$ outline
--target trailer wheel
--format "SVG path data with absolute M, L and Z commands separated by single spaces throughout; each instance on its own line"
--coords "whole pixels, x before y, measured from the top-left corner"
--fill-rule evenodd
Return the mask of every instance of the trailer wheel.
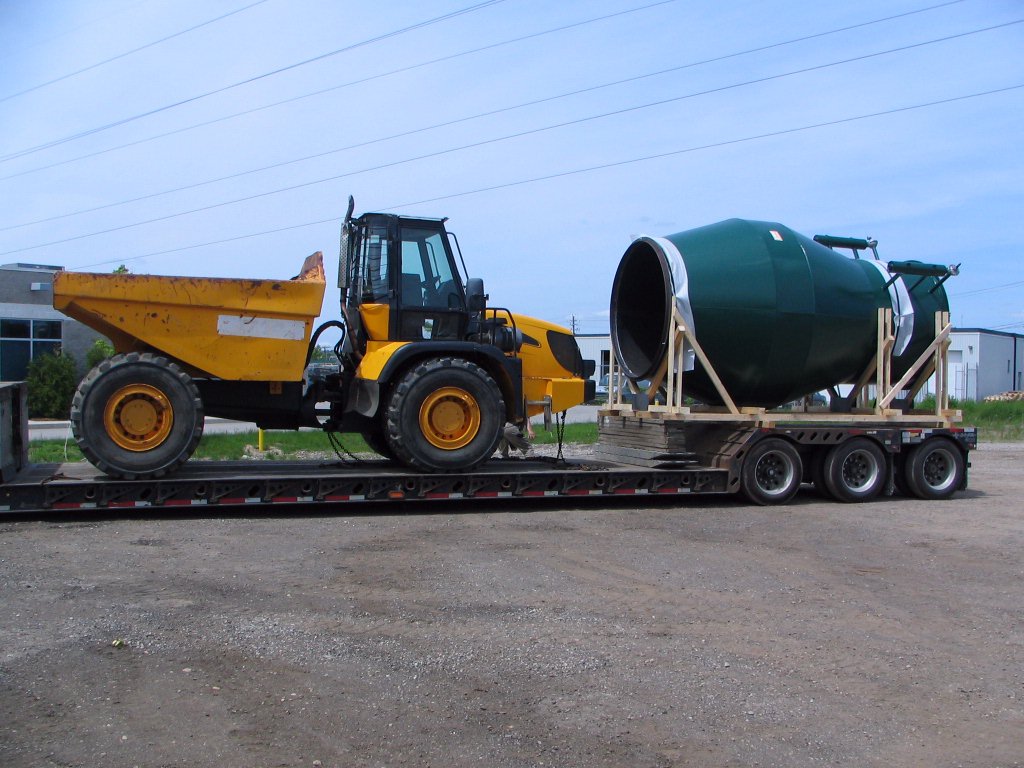
M 949 440 L 938 437 L 931 437 L 911 451 L 904 464 L 904 480 L 909 491 L 918 498 L 928 500 L 940 500 L 949 498 L 961 486 L 966 468 L 964 458 L 959 448 Z
M 834 498 L 825 481 L 825 464 L 830 448 L 826 446 L 822 446 L 817 448 L 812 455 L 810 463 L 810 474 L 811 480 L 817 493 L 826 499 L 833 500 Z
M 761 440 L 752 447 L 744 460 L 741 470 L 741 488 L 748 499 L 755 504 L 764 505 L 782 504 L 790 500 L 798 491 L 802 477 L 802 466 L 799 452 L 787 441 L 780 438 L 769 437 Z
M 470 469 L 486 461 L 494 452 L 498 444 L 505 419 L 505 406 L 500 389 L 488 373 L 474 363 L 458 358 L 442 358 L 421 362 L 406 373 L 399 381 L 390 398 L 386 418 L 385 434 L 389 446 L 398 460 L 412 468 L 430 471 L 453 471 Z
M 886 459 L 883 450 L 869 438 L 858 437 L 846 441 L 833 447 L 825 457 L 822 475 L 825 485 L 833 498 L 841 502 L 861 502 L 873 499 L 883 491 L 886 481 Z
M 89 461 L 110 476 L 126 479 L 148 479 L 163 476 L 188 460 L 197 446 L 203 431 L 204 420 L 203 405 L 197 388 L 189 376 L 166 358 L 149 353 L 130 353 L 117 355 L 102 362 L 88 373 L 77 389 L 71 405 L 71 425 L 77 444 Z

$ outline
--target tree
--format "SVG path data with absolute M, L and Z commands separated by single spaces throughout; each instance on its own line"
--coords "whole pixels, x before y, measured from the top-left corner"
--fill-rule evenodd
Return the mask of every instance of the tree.
M 310 360 L 311 363 L 337 363 L 337 359 L 332 350 L 319 345 L 314 347 Z
M 36 418 L 65 419 L 69 418 L 71 401 L 77 385 L 77 380 L 74 363 L 70 357 L 58 353 L 47 353 L 33 358 L 29 363 L 26 377 L 29 417 Z
M 130 274 L 130 270 L 125 264 L 121 264 L 112 271 L 113 274 Z
M 86 354 L 86 367 L 89 371 L 104 360 L 113 356 L 115 351 L 111 343 L 106 338 L 97 338 Z

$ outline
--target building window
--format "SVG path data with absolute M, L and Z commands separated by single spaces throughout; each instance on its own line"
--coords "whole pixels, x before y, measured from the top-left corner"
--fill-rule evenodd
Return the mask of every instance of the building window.
M 34 358 L 44 354 L 58 351 L 61 347 L 62 335 L 62 323 L 58 320 L 1 319 L 0 324 L 0 380 L 9 381 L 23 380 L 26 376 L 29 362 Z

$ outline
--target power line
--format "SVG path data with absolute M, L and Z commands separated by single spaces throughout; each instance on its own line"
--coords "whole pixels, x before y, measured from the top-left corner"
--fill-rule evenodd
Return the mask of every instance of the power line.
M 1015 21 L 877 52 L 732 84 L 584 117 L 457 146 L 420 155 L 300 183 L 140 221 L 7 251 L 0 252 L 0 256 L 5 256 L 124 230 L 296 190 L 364 173 L 370 172 L 518 138 L 608 117 L 621 115 L 688 99 L 770 81 L 908 50 L 1022 23 L 1022 19 Z
M 1020 326 L 1024 326 L 1024 321 L 1019 321 L 1017 322 L 1009 323 L 990 327 L 990 330 L 1001 330 L 1015 327 Z
M 0 162 L 7 162 L 13 159 L 79 139 L 187 104 L 245 85 L 359 48 L 479 10 L 504 2 L 506 0 L 485 0 L 471 6 L 420 22 L 307 59 L 288 65 L 197 95 L 103 125 L 31 147 L 0 157 Z
M 1024 280 L 1021 280 L 978 289 L 962 292 L 957 292 L 957 298 L 961 297 L 978 294 L 1001 290 L 1012 287 L 1024 285 Z
M 782 136 L 927 108 L 1013 91 L 1024 87 L 1023 83 L 1009 86 L 901 107 L 787 129 L 644 156 L 498 184 L 466 191 L 383 207 L 378 210 L 385 211 L 467 196 L 618 167 L 659 159 Z M 115 263 L 128 262 L 150 257 L 166 255 L 208 246 L 224 244 L 338 221 L 339 215 L 323 219 L 164 250 L 77 266 L 72 269 L 81 269 Z
M 93 26 L 109 18 L 125 11 L 149 4 L 154 0 L 139 0 L 138 2 L 128 3 L 118 7 L 102 16 L 46 38 L 38 39 L 12 51 L 8 49 L 0 59 L 0 62 L 8 61 L 15 56 L 33 48 L 71 34 L 87 27 Z
M 258 0 L 248 5 L 180 31 L 174 33 L 131 50 L 114 56 L 64 75 L 0 98 L 0 103 L 62 81 L 155 46 L 242 12 L 250 9 L 267 1 L 268 0 Z
M 433 59 L 299 95 L 169 131 L 67 159 L 0 177 L 0 181 L 34 173 L 153 141 L 262 111 L 331 92 L 410 71 L 435 64 L 567 30 L 672 3 L 678 0 L 659 0 L 653 3 L 564 25 Z M 900 15 L 907 15 L 966 1 L 962 0 L 952 0 L 940 5 Z M 747 52 L 765 50 L 760 47 Z M 878 21 L 900 18 L 896 16 Z M 875 21 L 864 24 L 879 23 Z
M 345 146 L 195 183 L 115 202 L 0 228 L 0 232 L 16 229 L 107 209 L 192 189 L 248 175 L 375 144 L 469 121 L 590 92 L 633 82 L 735 57 L 795 43 L 897 18 L 957 3 L 964 0 L 954 0 L 937 6 L 888 17 L 755 48 L 633 76 L 496 109 Z

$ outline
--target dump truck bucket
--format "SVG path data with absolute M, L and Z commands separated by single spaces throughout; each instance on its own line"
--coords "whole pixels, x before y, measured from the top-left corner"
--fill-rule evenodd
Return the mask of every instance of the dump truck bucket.
M 306 258 L 299 275 L 291 280 L 260 280 L 62 272 L 55 275 L 53 307 L 108 337 L 119 352 L 157 350 L 202 375 L 241 381 L 300 381 L 303 376 L 308 345 L 314 321 L 320 313 L 326 285 L 321 252 Z

